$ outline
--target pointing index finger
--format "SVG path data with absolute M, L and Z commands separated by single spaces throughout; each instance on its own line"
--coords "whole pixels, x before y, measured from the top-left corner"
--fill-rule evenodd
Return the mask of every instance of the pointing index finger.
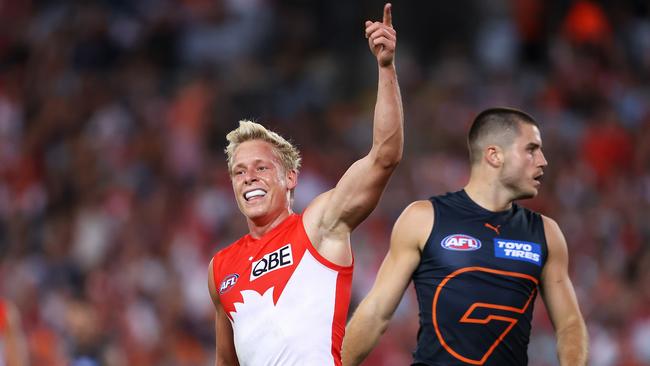
M 384 25 L 388 26 L 392 26 L 392 16 L 391 9 L 392 7 L 391 3 L 386 3 L 384 7 L 383 22 Z

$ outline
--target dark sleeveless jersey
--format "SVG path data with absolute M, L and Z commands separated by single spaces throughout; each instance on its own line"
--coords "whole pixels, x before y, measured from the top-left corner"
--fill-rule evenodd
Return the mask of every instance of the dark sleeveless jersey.
M 515 204 L 507 211 L 491 212 L 474 203 L 462 189 L 457 192 L 430 198 L 435 210 L 435 219 L 433 229 L 423 249 L 420 263 L 413 275 L 419 306 L 420 326 L 413 364 L 438 365 L 526 365 L 533 307 L 543 266 L 547 257 L 547 248 L 541 215 Z

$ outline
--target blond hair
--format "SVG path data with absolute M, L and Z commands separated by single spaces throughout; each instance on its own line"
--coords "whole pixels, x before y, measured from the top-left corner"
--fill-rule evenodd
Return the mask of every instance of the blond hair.
M 227 156 L 228 170 L 232 173 L 233 160 L 234 152 L 239 145 L 244 142 L 254 140 L 260 140 L 271 144 L 276 155 L 279 159 L 283 167 L 288 171 L 294 171 L 297 173 L 300 167 L 301 159 L 298 149 L 277 133 L 267 129 L 262 125 L 249 120 L 239 120 L 239 127 L 233 130 L 226 135 L 229 145 L 224 150 Z

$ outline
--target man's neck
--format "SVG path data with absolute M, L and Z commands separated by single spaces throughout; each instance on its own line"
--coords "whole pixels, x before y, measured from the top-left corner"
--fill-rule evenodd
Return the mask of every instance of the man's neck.
M 507 210 L 512 207 L 512 199 L 510 194 L 496 181 L 488 178 L 472 176 L 464 189 L 468 196 L 478 205 L 492 212 L 497 212 Z
M 289 207 L 288 209 L 281 211 L 281 213 L 274 216 L 268 217 L 268 216 L 255 219 L 247 219 L 249 230 L 250 236 L 255 239 L 259 239 L 274 228 L 280 224 L 294 212 Z

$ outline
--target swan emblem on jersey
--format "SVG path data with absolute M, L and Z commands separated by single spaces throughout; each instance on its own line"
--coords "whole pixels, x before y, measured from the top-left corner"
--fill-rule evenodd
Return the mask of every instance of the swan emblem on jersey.
M 246 284 L 240 279 L 235 290 L 239 293 L 227 311 L 232 324 L 235 345 L 241 365 L 258 365 L 269 364 L 268 357 L 273 357 L 279 362 L 270 362 L 279 365 L 335 365 L 332 356 L 332 330 L 336 305 L 336 300 L 333 294 L 337 293 L 338 273 L 326 267 L 311 255 L 309 251 L 296 244 L 292 246 L 293 266 L 279 270 L 293 273 L 275 273 L 268 277 L 279 276 L 270 283 L 266 283 L 267 278 Z M 309 362 L 292 362 L 304 352 Z M 278 263 L 281 253 L 285 253 L 284 262 L 288 261 L 287 248 L 283 252 L 278 252 Z M 286 350 L 293 350 L 299 353 L 286 354 Z M 318 351 L 316 345 L 327 345 Z M 324 350 L 325 354 L 315 354 Z

